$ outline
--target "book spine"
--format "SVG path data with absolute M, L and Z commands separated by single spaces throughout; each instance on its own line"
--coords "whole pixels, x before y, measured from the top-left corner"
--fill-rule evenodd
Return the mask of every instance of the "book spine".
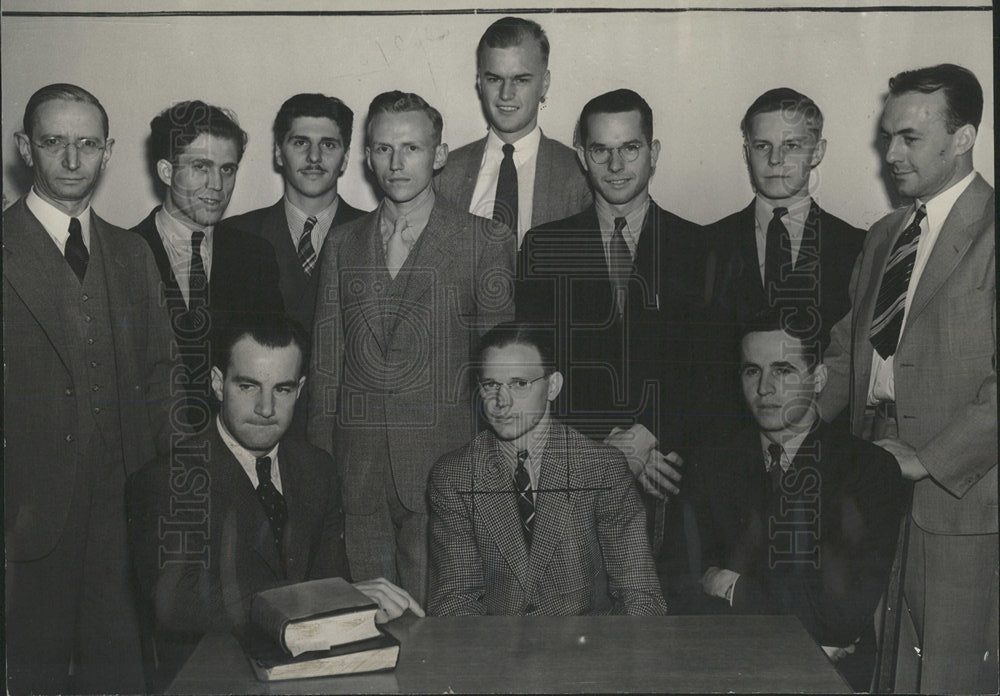
M 253 598 L 251 605 L 251 621 L 255 624 L 268 636 L 277 642 L 286 653 L 290 653 L 285 640 L 285 634 L 289 619 L 280 610 L 258 595 Z

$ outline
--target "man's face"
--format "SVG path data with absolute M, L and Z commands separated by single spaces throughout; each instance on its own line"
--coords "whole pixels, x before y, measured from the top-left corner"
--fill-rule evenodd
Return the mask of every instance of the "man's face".
M 105 140 L 100 110 L 90 103 L 61 99 L 54 99 L 42 103 L 35 112 L 31 137 L 21 132 L 16 137 L 19 151 L 26 164 L 33 169 L 34 185 L 40 196 L 65 212 L 75 214 L 86 206 L 111 155 L 113 140 Z M 38 145 L 55 139 L 69 143 L 65 149 L 51 153 Z M 83 139 L 105 148 L 88 155 L 80 151 L 78 145 Z
M 816 138 L 805 117 L 794 111 L 774 111 L 755 115 L 750 121 L 745 146 L 745 155 L 757 194 L 776 203 L 808 195 L 810 173 L 822 160 L 825 153 L 826 140 Z
M 408 111 L 399 113 L 383 112 L 377 114 L 370 124 L 370 144 L 365 148 L 369 165 L 385 195 L 398 204 L 411 201 L 430 186 L 434 171 L 444 165 L 447 158 L 447 145 L 436 144 L 433 125 L 429 117 L 421 111 Z
M 160 178 L 168 187 L 165 203 L 168 212 L 189 223 L 191 228 L 202 228 L 214 225 L 221 219 L 229 203 L 236 181 L 236 176 L 239 164 L 239 149 L 234 141 L 209 134 L 204 132 L 189 144 L 173 163 L 165 159 L 157 162 L 157 171 Z
M 330 118 L 302 116 L 294 119 L 288 132 L 281 143 L 275 144 L 274 157 L 282 171 L 285 182 L 299 195 L 309 198 L 319 198 L 336 190 L 338 179 L 345 171 L 348 163 L 348 155 L 339 126 Z
M 219 367 L 213 367 L 211 372 L 212 390 L 221 403 L 220 416 L 227 430 L 241 446 L 259 457 L 271 450 L 288 429 L 292 419 L 295 403 L 305 381 L 302 371 L 302 353 L 295 344 L 278 348 L 262 346 L 249 336 L 244 336 L 233 346 L 229 365 L 224 376 Z
M 959 180 L 963 171 L 960 166 L 959 156 L 970 149 L 974 140 L 974 129 L 970 140 L 970 126 L 964 126 L 951 135 L 946 130 L 946 101 L 941 90 L 931 93 L 910 92 L 890 96 L 886 102 L 881 124 L 881 140 L 886 149 L 885 158 L 900 194 L 926 201 L 943 191 Z
M 504 142 L 512 143 L 533 130 L 536 125 L 539 106 L 549 87 L 550 76 L 540 45 L 533 39 L 525 37 L 520 45 L 506 48 L 485 48 L 480 57 L 477 72 L 477 88 L 484 110 L 492 128 Z
M 550 401 L 555 399 L 562 387 L 562 375 L 556 371 L 545 377 L 540 354 L 535 347 L 521 344 L 513 344 L 499 348 L 490 348 L 485 351 L 479 377 L 481 397 L 486 418 L 498 438 L 507 441 L 515 440 L 532 431 L 548 410 Z M 530 382 L 520 394 L 513 393 L 508 385 L 512 383 L 523 385 Z M 481 386 L 494 383 L 502 385 L 494 392 Z
M 743 338 L 741 346 L 741 380 L 744 397 L 760 429 L 765 432 L 790 434 L 809 428 L 816 418 L 815 402 L 826 381 L 826 366 L 821 364 L 810 370 L 800 341 L 779 330 L 751 333 Z
M 598 113 L 589 117 L 587 142 L 584 147 L 577 147 L 577 154 L 597 195 L 611 205 L 623 205 L 647 193 L 649 180 L 654 172 L 660 149 L 660 143 L 656 140 L 649 144 L 642 131 L 639 111 L 618 113 Z M 602 154 L 610 158 L 603 164 L 594 163 L 595 156 L 600 159 Z M 636 156 L 635 161 L 628 161 L 628 156 Z

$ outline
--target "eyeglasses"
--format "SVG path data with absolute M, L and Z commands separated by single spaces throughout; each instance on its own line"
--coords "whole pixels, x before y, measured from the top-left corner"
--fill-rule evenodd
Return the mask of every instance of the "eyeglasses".
M 532 385 L 540 380 L 545 379 L 547 375 L 542 376 L 529 380 L 521 378 L 515 378 L 506 383 L 498 382 L 494 380 L 479 380 L 479 389 L 480 393 L 483 398 L 490 398 L 496 396 L 502 387 L 506 387 L 512 397 L 517 398 L 525 396 L 530 390 Z
M 644 143 L 632 142 L 616 147 L 592 146 L 587 151 L 590 158 L 595 164 L 605 164 L 609 162 L 613 151 L 617 151 L 618 155 L 626 162 L 634 162 L 638 157 L 644 146 Z
M 50 136 L 44 138 L 40 141 L 33 141 L 35 146 L 41 149 L 51 156 L 60 155 L 72 143 L 77 149 L 78 155 L 87 157 L 96 155 L 107 147 L 107 143 L 103 143 L 91 138 L 81 138 L 75 141 L 70 141 L 60 136 Z

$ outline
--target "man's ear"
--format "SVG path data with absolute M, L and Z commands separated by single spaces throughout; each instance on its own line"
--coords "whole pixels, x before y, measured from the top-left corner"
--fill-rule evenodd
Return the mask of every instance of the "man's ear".
M 814 168 L 820 164 L 825 154 L 827 141 L 821 138 L 817 141 L 810 160 L 810 167 Z
M 449 152 L 447 143 L 442 143 L 436 146 L 434 156 L 433 168 L 435 171 L 440 169 L 445 166 Z
M 211 387 L 214 395 L 220 403 L 223 401 L 223 390 L 224 376 L 221 370 L 216 366 L 211 367 Z
M 15 135 L 15 139 L 19 153 L 22 159 L 29 168 L 33 168 L 33 155 L 29 136 L 23 132 L 17 132 Z
M 296 393 L 296 400 L 299 398 L 306 382 L 306 375 L 302 375 L 299 380 Z
M 339 176 L 344 174 L 346 171 L 350 157 L 350 152 L 349 148 L 345 148 L 344 156 L 340 167 Z
M 589 172 L 589 168 L 588 163 L 586 157 L 586 151 L 582 145 L 576 145 L 575 148 L 578 158 L 584 171 Z
M 110 138 L 106 140 L 105 147 L 101 155 L 102 159 L 100 167 L 100 171 L 104 171 L 111 157 L 113 147 L 115 140 Z
M 279 144 L 275 143 L 273 153 L 274 160 L 279 168 L 283 168 L 284 164 L 284 160 L 281 153 L 281 149 Z
M 655 170 L 660 152 L 661 147 L 659 139 L 654 139 L 650 145 L 651 157 L 651 168 Z
M 173 165 L 168 159 L 160 159 L 156 164 L 156 168 L 157 174 L 162 183 L 168 188 L 170 188 L 172 181 Z
M 547 378 L 547 383 L 548 387 L 547 392 L 547 399 L 550 403 L 555 400 L 561 391 L 564 379 L 560 371 L 553 371 Z
M 953 137 L 953 141 L 955 144 L 956 155 L 963 155 L 971 150 L 975 143 L 977 133 L 975 127 L 971 124 L 966 124 L 957 129 Z
M 827 382 L 828 372 L 826 365 L 821 363 L 815 367 L 813 372 L 814 376 L 814 393 L 818 395 L 822 392 Z

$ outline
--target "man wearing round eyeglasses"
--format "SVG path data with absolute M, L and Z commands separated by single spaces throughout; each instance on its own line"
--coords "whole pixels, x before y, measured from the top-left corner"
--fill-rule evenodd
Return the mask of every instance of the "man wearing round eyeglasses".
M 556 370 L 550 332 L 511 321 L 497 326 L 484 336 L 478 353 L 478 394 L 489 426 L 467 445 L 441 458 L 433 468 L 428 486 L 431 509 L 429 532 L 431 561 L 429 611 L 438 615 L 576 615 L 598 613 L 653 615 L 666 612 L 645 534 L 645 514 L 631 476 L 618 450 L 595 443 L 551 416 L 550 407 L 564 385 L 563 373 Z
M 32 190 L 3 214 L 4 397 L 5 589 L 7 675 L 9 692 L 134 692 L 144 690 L 137 621 L 128 579 L 123 488 L 127 475 L 167 448 L 171 332 L 153 257 L 142 240 L 103 221 L 89 204 L 112 150 L 106 111 L 93 94 L 73 84 L 54 84 L 39 89 L 26 103 L 22 132 L 16 135 L 19 153 L 34 175 Z

